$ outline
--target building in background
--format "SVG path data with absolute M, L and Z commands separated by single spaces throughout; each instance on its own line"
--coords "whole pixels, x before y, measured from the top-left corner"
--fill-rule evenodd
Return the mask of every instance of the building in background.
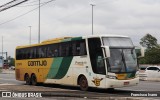
M 0 69 L 4 68 L 3 67 L 3 63 L 4 61 L 2 56 L 0 56 Z

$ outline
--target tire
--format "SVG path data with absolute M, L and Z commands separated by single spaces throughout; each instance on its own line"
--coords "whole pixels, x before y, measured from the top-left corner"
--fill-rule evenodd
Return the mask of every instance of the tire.
M 31 83 L 30 78 L 28 74 L 26 74 L 25 76 L 25 80 L 26 84 L 25 82 L 26 85 L 31 85 Z
M 87 91 L 88 89 L 88 82 L 85 76 L 81 76 L 79 80 L 80 89 L 83 91 Z
M 37 79 L 35 74 L 34 73 L 31 77 L 31 84 L 35 86 L 36 84 L 37 86 Z
M 114 90 L 114 88 L 108 88 L 107 91 L 109 92 L 113 92 Z

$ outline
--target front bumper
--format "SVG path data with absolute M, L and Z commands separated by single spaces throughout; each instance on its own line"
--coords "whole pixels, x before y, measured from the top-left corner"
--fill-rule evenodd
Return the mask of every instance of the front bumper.
M 138 84 L 139 82 L 139 77 L 136 78 L 128 80 L 121 80 L 111 79 L 107 79 L 106 82 L 106 88 L 117 88 L 130 86 L 134 86 Z

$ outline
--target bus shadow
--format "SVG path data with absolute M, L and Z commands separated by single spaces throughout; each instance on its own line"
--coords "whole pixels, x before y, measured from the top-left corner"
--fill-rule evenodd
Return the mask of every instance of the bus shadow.
M 114 94 L 128 94 L 134 91 L 126 90 L 112 89 L 105 89 L 93 88 L 89 88 L 87 92 L 99 93 L 103 93 Z M 84 91 L 80 90 L 80 87 L 74 86 L 70 86 L 55 84 L 40 84 L 37 86 L 40 86 L 52 88 L 57 88 L 64 89 L 73 90 L 81 92 L 85 92 L 87 91 Z

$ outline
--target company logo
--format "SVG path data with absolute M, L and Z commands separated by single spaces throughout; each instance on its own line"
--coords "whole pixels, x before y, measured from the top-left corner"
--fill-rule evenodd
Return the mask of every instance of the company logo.
M 84 61 L 83 63 L 83 61 L 81 62 L 76 61 L 75 64 L 76 65 L 80 66 L 84 66 L 84 65 L 88 63 Z
M 47 66 L 47 61 L 45 60 L 41 60 L 43 61 L 28 61 L 28 66 Z
M 91 81 L 97 86 L 100 86 L 100 82 L 104 79 L 103 78 L 99 78 L 101 79 L 93 77 L 94 80 Z

